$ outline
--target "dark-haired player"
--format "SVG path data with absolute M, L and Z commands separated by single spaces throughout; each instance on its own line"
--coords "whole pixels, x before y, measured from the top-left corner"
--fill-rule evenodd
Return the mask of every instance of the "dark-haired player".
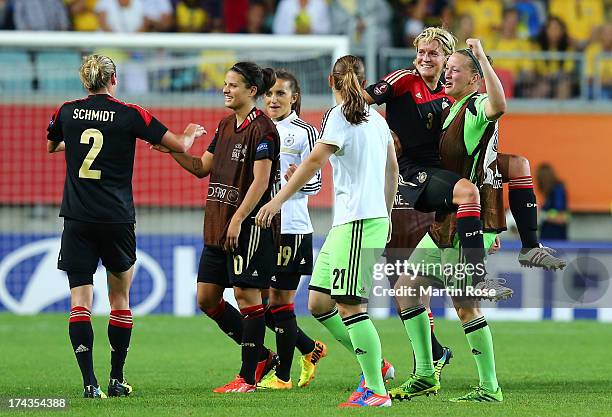
M 226 74 L 223 89 L 224 105 L 234 112 L 219 123 L 214 139 L 201 158 L 184 153 L 171 152 L 174 159 L 186 170 L 200 178 L 210 175 L 204 222 L 204 247 L 201 255 L 197 280 L 197 299 L 200 309 L 213 319 L 225 333 L 242 345 L 242 365 L 237 377 L 225 385 L 213 390 L 218 393 L 255 392 L 257 382 L 270 367 L 272 355 L 263 347 L 265 331 L 264 306 L 262 302 L 262 291 L 269 288 L 275 265 L 276 254 L 271 230 L 261 228 L 254 223 L 254 216 L 258 209 L 271 198 L 279 168 L 279 135 L 272 120 L 256 107 L 256 102 L 275 82 L 274 70 L 268 68 L 264 69 L 251 62 L 239 62 L 232 66 Z M 233 287 L 240 313 L 222 299 L 225 287 Z
M 55 112 L 48 127 L 47 148 L 50 153 L 64 151 L 67 169 L 60 215 L 64 220 L 58 268 L 67 272 L 71 293 L 71 308 L 69 324 L 70 338 L 83 379 L 85 397 L 105 397 L 97 382 L 93 366 L 93 331 L 90 320 L 93 298 L 93 277 L 100 258 L 107 271 L 108 292 L 111 309 L 108 332 L 111 349 L 111 369 L 108 396 L 128 396 L 133 388 L 124 380 L 123 369 L 130 341 L 132 328 L 132 316 L 129 304 L 129 293 L 136 259 L 135 218 L 132 189 L 132 178 L 136 139 L 141 138 L 154 145 L 160 144 L 169 149 L 182 152 L 190 148 L 195 138 L 205 133 L 201 125 L 189 124 L 182 135 L 177 135 L 170 131 L 146 110 L 138 106 L 122 102 L 113 97 L 117 83 L 116 66 L 110 58 L 100 55 L 90 55 L 85 58 L 80 69 L 80 78 L 89 95 L 85 98 L 65 103 Z

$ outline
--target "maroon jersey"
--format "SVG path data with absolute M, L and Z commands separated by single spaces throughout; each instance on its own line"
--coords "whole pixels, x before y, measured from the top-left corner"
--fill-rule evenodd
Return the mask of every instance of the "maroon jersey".
M 204 225 L 204 237 L 206 245 L 219 247 L 223 245 L 230 220 L 242 202 L 254 178 L 253 169 L 256 160 L 269 159 L 273 161 L 267 190 L 250 215 L 256 214 L 260 207 L 269 201 L 273 192 L 279 166 L 279 160 L 280 138 L 275 126 L 271 119 L 258 109 L 254 107 L 240 126 L 236 128 L 236 118 L 235 114 L 228 116 L 220 122 L 217 131 L 208 151 L 214 154 L 206 205 L 206 211 Z
M 398 135 L 402 146 L 402 153 L 398 160 L 401 173 L 406 179 L 423 167 L 439 167 L 440 163 L 439 146 L 439 138 L 441 131 L 441 114 L 443 109 L 451 105 L 451 100 L 444 92 L 443 84 L 439 82 L 435 90 L 430 90 L 416 70 L 401 69 L 391 73 L 375 84 L 370 86 L 366 89 L 377 105 L 386 103 L 386 118 L 390 128 Z

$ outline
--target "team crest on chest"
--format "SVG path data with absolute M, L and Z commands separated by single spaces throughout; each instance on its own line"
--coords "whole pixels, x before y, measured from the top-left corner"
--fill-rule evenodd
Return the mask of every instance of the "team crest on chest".
M 423 171 L 422 171 L 417 174 L 417 181 L 422 184 L 423 183 L 426 181 L 427 177 L 427 173 Z
M 247 150 L 247 146 L 241 143 L 236 143 L 232 152 L 231 160 L 237 162 L 244 162 L 246 156 Z
M 290 133 L 284 138 L 283 142 L 284 146 L 290 147 L 291 146 L 295 143 L 295 138 L 294 134 Z

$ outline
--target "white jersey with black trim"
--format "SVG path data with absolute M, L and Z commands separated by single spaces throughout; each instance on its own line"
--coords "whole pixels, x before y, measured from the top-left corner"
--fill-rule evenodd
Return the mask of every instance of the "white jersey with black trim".
M 335 146 L 337 150 L 330 158 L 333 171 L 334 193 L 334 204 L 333 227 L 357 220 L 388 217 L 385 195 L 385 177 L 388 146 L 393 141 L 386 121 L 377 111 L 368 106 L 367 111 L 367 120 L 358 125 L 354 125 L 348 122 L 342 112 L 342 105 L 338 105 L 328 111 L 324 117 L 318 142 Z
M 298 117 L 296 113 L 292 111 L 287 117 L 280 121 L 274 121 L 279 134 L 281 143 L 280 154 L 281 186 L 284 186 L 287 182 L 284 176 L 290 164 L 298 165 L 308 157 L 315 143 L 318 133 L 315 128 Z M 318 173 L 299 191 L 283 204 L 281 210 L 281 234 L 305 234 L 312 233 L 313 229 L 307 207 L 309 195 L 317 194 L 321 188 L 321 172 Z

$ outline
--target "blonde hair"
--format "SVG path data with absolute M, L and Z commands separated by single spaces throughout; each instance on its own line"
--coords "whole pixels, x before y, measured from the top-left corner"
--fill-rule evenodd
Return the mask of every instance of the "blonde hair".
M 79 75 L 84 87 L 89 91 L 97 91 L 108 86 L 112 75 L 116 73 L 116 67 L 113 61 L 108 56 L 93 54 L 83 58 L 82 64 L 80 68 Z
M 332 72 L 334 88 L 339 91 L 343 101 L 342 110 L 343 114 L 349 123 L 357 125 L 367 120 L 366 101 L 363 93 L 362 84 L 365 79 L 365 71 L 363 62 L 357 57 L 351 55 L 347 55 L 340 58 L 335 62 Z
M 437 41 L 442 49 L 445 55 L 448 56 L 455 52 L 456 45 L 457 39 L 454 35 L 445 29 L 441 27 L 428 27 L 421 32 L 415 39 L 413 43 L 414 47 L 418 49 L 418 44 L 422 41 L 426 42 Z

